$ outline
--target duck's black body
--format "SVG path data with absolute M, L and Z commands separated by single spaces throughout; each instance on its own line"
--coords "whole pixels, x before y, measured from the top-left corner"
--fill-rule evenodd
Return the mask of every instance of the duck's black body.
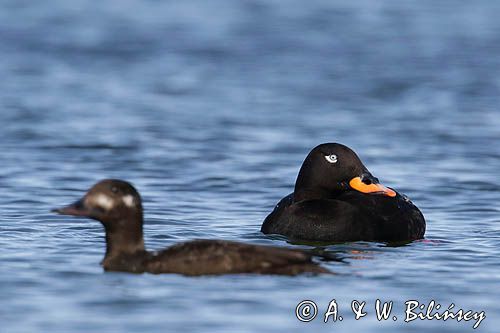
M 271 214 L 267 216 L 262 226 L 261 231 L 266 234 L 282 234 L 293 240 L 305 240 L 333 242 L 357 241 L 361 240 L 370 241 L 384 241 L 388 242 L 421 239 L 425 232 L 425 220 L 420 211 L 405 197 L 398 194 L 394 198 L 383 196 L 368 195 L 353 191 L 348 191 L 334 198 L 328 199 L 293 201 L 293 193 L 282 199 L 275 208 Z
M 423 238 L 426 226 L 424 217 L 417 207 L 406 197 L 391 189 L 386 188 L 378 184 L 378 180 L 372 176 L 356 155 L 347 147 L 337 144 L 324 144 L 313 149 L 302 166 L 295 187 L 295 191 L 282 199 L 264 221 L 261 230 L 264 234 L 278 234 L 286 236 L 293 240 L 332 242 L 357 241 L 377 241 L 392 242 L 413 240 Z M 329 163 L 324 157 L 335 155 L 335 163 Z
M 139 194 L 131 184 L 120 180 L 105 180 L 98 183 L 90 189 L 84 197 L 73 204 L 56 210 L 59 214 L 86 217 L 100 221 L 105 228 L 106 238 L 106 254 L 101 264 L 106 271 L 116 271 L 138 273 L 174 273 L 188 275 L 239 274 L 243 273 L 293 275 L 304 273 L 332 273 L 311 260 L 313 255 L 305 251 L 276 247 L 255 245 L 229 241 L 217 240 L 198 240 L 177 244 L 158 252 L 150 252 L 145 249 L 143 237 L 143 215 L 141 199 Z

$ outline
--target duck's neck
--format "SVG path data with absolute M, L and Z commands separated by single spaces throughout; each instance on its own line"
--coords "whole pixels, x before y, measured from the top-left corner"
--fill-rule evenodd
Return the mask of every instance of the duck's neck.
M 319 181 L 315 178 L 311 178 L 301 177 L 300 173 L 295 185 L 294 194 L 294 202 L 306 200 L 333 199 L 345 192 L 348 187 L 346 184 L 342 183 L 336 184 L 333 188 L 333 186 L 326 187 L 321 184 L 321 181 Z
M 315 188 L 303 188 L 297 189 L 297 187 L 294 191 L 294 202 L 297 202 L 305 200 L 330 199 L 329 198 L 335 197 L 335 193 L 330 192 L 332 191 L 325 190 L 321 188 L 313 187 Z
M 138 214 L 138 215 L 116 221 L 109 224 L 104 224 L 106 235 L 106 253 L 103 261 L 103 265 L 119 256 L 128 255 L 132 255 L 139 252 L 145 252 L 144 240 L 143 239 L 142 216 Z

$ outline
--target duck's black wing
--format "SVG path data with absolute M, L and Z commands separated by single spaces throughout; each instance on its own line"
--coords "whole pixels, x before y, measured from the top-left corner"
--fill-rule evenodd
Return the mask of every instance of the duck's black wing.
M 294 194 L 290 192 L 290 194 L 281 199 L 270 214 L 266 218 L 263 223 L 261 227 L 261 231 L 265 234 L 273 234 L 278 232 L 274 232 L 276 224 L 280 220 L 283 213 L 289 206 L 293 204 Z
M 174 245 L 152 256 L 146 264 L 146 271 L 152 273 L 174 273 L 186 275 L 203 275 L 236 274 L 243 273 L 293 275 L 304 273 L 329 273 L 331 272 L 313 262 L 311 254 L 304 251 L 277 247 L 255 245 L 229 241 L 217 240 L 196 240 Z
M 326 199 L 320 199 L 318 200 L 307 200 L 294 203 L 284 208 L 277 214 L 268 216 L 265 222 L 266 227 L 264 233 L 284 235 L 294 241 L 344 242 L 365 239 L 373 239 L 373 234 L 375 227 L 374 223 L 362 215 L 357 207 L 343 201 Z

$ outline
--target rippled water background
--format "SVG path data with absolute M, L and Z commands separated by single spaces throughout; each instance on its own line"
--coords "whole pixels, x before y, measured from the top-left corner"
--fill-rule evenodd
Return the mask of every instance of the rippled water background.
M 0 330 L 4 332 L 164 332 L 346 331 L 470 332 L 474 322 L 403 321 L 404 301 L 412 298 L 426 303 L 433 299 L 446 307 L 452 302 L 458 308 L 487 311 L 479 332 L 496 332 L 500 323 L 500 266 L 499 169 L 500 145 L 500 2 L 421 1 L 409 3 L 397 1 L 146 1 L 37 1 L 0 1 Z M 103 232 L 97 222 L 54 216 L 49 209 L 72 201 L 97 180 L 107 177 L 124 178 L 133 182 L 143 195 L 146 212 L 145 238 L 148 248 L 158 248 L 194 238 L 218 238 L 286 246 L 285 240 L 260 235 L 260 223 L 280 198 L 291 191 L 302 160 L 315 144 L 330 141 L 343 142 L 357 151 L 370 170 L 386 184 L 406 193 L 423 210 L 428 222 L 426 241 L 395 248 L 376 243 L 357 243 L 329 246 L 343 261 L 324 264 L 339 275 L 311 277 L 234 276 L 191 278 L 172 275 L 157 276 L 103 273 L 99 264 L 104 252 Z M 294 316 L 295 306 L 303 299 L 315 300 L 321 312 L 313 323 L 300 323 Z M 372 309 L 376 299 L 393 300 L 398 321 L 377 322 Z M 336 298 L 345 321 L 323 324 L 320 318 L 330 300 Z M 368 317 L 354 321 L 349 305 L 353 299 L 368 301 Z

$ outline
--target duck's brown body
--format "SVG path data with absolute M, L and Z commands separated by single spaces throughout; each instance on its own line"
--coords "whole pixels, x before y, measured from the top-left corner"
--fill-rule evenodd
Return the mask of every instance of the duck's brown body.
M 238 274 L 246 273 L 251 274 L 266 274 L 295 275 L 303 273 L 331 273 L 312 261 L 312 256 L 304 251 L 275 247 L 255 245 L 229 241 L 215 240 L 196 240 L 188 242 L 177 244 L 159 252 L 138 251 L 132 254 L 120 254 L 114 257 L 105 258 L 102 264 L 106 271 L 121 271 L 135 273 L 150 273 L 154 274 L 167 273 L 179 274 L 191 276 L 205 275 Z

